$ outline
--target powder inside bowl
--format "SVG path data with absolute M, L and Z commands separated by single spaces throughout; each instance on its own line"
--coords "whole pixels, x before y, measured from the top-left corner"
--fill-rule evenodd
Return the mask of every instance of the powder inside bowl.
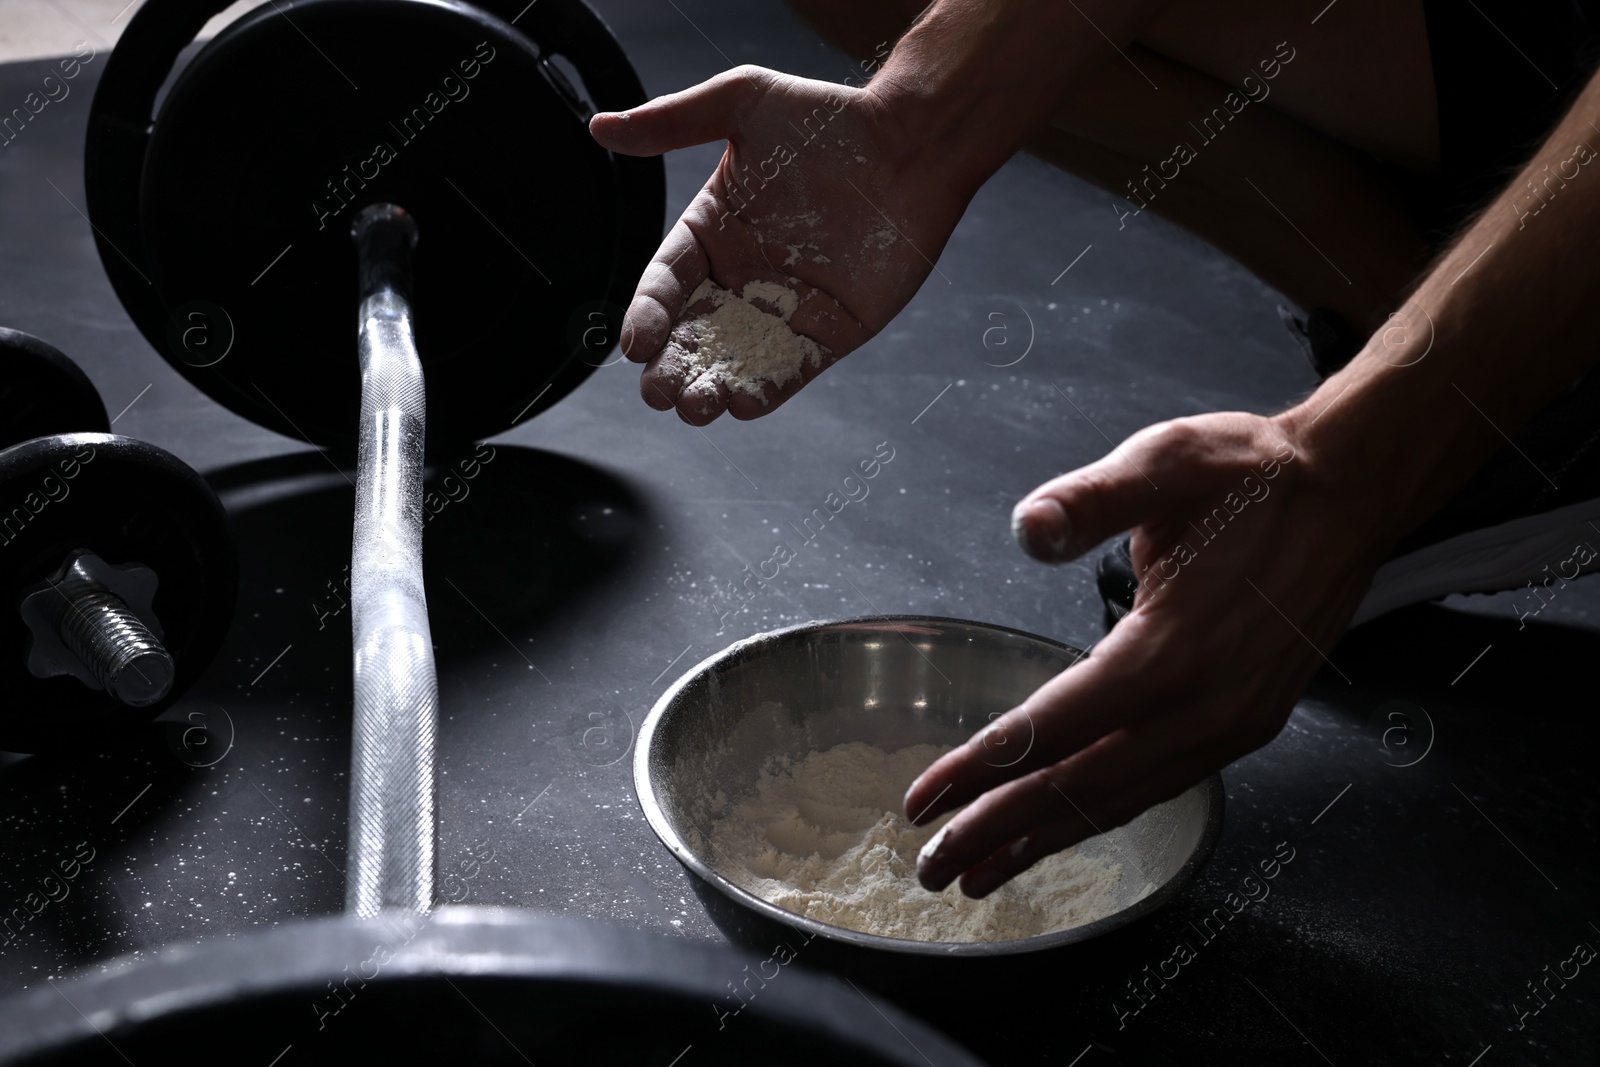
M 949 818 L 915 828 L 899 813 L 903 794 L 915 777 L 948 748 L 924 744 L 889 752 L 860 742 L 847 742 L 787 764 L 780 762 L 764 767 L 753 794 L 736 803 L 711 827 L 710 844 L 721 872 L 736 885 L 786 910 L 829 924 L 876 935 L 923 941 L 966 942 L 1007 940 L 1060 931 L 1098 920 L 1149 894 L 1148 883 L 1135 893 L 1121 885 L 1122 865 L 1076 847 L 1048 857 L 982 900 L 968 899 L 954 884 L 937 895 L 922 888 L 914 876 L 918 850 Z

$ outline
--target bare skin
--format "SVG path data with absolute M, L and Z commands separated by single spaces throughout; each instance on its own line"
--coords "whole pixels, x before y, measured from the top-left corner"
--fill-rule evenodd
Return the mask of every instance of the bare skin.
M 624 321 L 620 343 L 630 360 L 648 363 L 640 382 L 644 401 L 661 411 L 675 407 L 683 420 L 700 426 L 728 410 L 737 418 L 753 418 L 772 410 L 824 369 L 881 331 L 919 289 L 964 209 L 967 200 L 917 163 L 915 153 L 893 147 L 909 140 L 873 91 L 790 77 L 760 68 L 742 66 L 682 93 L 662 97 L 622 116 L 596 115 L 591 127 L 597 139 L 615 151 L 648 155 L 726 138 L 729 145 L 716 171 L 676 224 L 642 278 Z M 805 366 L 802 379 L 758 397 L 687 376 L 681 363 L 662 351 L 693 290 L 709 276 L 724 288 L 741 289 L 753 279 L 783 284 L 801 296 L 789 326 L 829 351 L 823 363 Z
M 1419 1 L 1341 0 L 1339 12 L 1308 26 L 1310 14 L 1273 0 L 1193 0 L 1157 8 L 1116 44 L 1087 55 L 1046 121 L 1026 141 L 1031 152 L 1124 198 L 1144 167 L 1168 156 L 1177 140 L 1199 143 L 1195 123 L 1252 73 L 1271 92 L 1247 110 L 1150 207 L 1228 252 L 1303 307 L 1330 307 L 1358 326 L 1392 309 L 1425 267 L 1430 254 L 1422 234 L 1370 156 L 1419 174 L 1437 173 L 1439 155 L 1437 115 L 1425 27 Z M 791 0 L 791 5 L 837 45 L 863 60 L 902 34 L 924 5 L 895 0 L 864 6 L 851 0 Z M 1277 42 L 1286 42 L 1294 57 L 1275 78 L 1262 80 L 1261 61 L 1273 59 Z M 1107 28 L 1103 12 L 1083 4 L 1074 30 L 1095 37 L 1092 25 Z M 1343 270 L 1332 269 L 1258 192 L 1252 182 Z M 967 78 L 990 77 L 991 70 L 968 70 L 958 58 L 952 64 Z
M 1132 555 L 1141 584 L 1135 608 L 1081 665 L 1055 678 L 995 724 L 1004 739 L 1036 738 L 1028 759 L 999 773 L 981 736 L 935 762 L 907 792 L 905 808 L 923 822 L 967 804 L 950 822 L 938 852 L 919 862 L 919 879 L 932 890 L 959 878 L 964 893 L 981 897 L 1047 854 L 1122 823 L 1274 737 L 1348 623 L 1377 566 L 1403 535 L 1439 507 L 1513 431 L 1596 361 L 1588 310 L 1596 274 L 1586 251 L 1600 236 L 1600 181 L 1584 183 L 1578 162 L 1600 126 L 1600 78 L 1595 78 L 1522 175 L 1531 179 L 1546 166 L 1578 175 L 1531 220 L 1520 180 L 1496 201 L 1424 279 L 1388 329 L 1377 332 L 1353 361 L 1303 402 L 1272 418 L 1236 413 L 1179 419 L 1142 430 L 1104 459 L 1040 486 L 1019 503 L 1021 534 L 1030 553 L 1052 563 L 1076 558 L 1107 536 L 1133 530 Z M 1272 483 L 1272 497 L 1248 510 L 1163 584 L 1148 579 L 1179 535 L 1287 449 L 1293 452 Z M 1152 490 L 1134 463 L 1162 488 Z
M 1306 31 L 1269 0 L 1141 1 L 1090 0 L 1075 7 L 1028 0 L 943 0 L 901 38 L 910 10 L 894 3 L 846 13 L 812 2 L 799 5 L 830 35 L 866 55 L 898 36 L 893 53 L 863 89 L 745 66 L 622 114 L 597 114 L 590 126 L 595 138 L 611 150 L 645 156 L 724 139 L 728 147 L 718 167 L 664 242 L 638 287 L 622 328 L 622 350 L 645 367 L 640 384 L 645 403 L 700 426 L 727 412 L 746 420 L 773 410 L 826 368 L 880 332 L 916 293 L 977 189 L 1022 146 L 1123 196 L 1148 162 L 1170 155 L 1176 140 L 1202 143 L 1200 157 L 1150 201 L 1150 206 L 1233 255 L 1304 307 L 1331 307 L 1360 328 L 1397 306 L 1429 255 L 1421 232 L 1365 153 L 1374 151 L 1399 166 L 1425 171 L 1437 166 L 1436 118 L 1420 3 L 1349 0 L 1340 20 L 1321 23 L 1302 49 L 1286 39 Z M 792 327 L 827 348 L 828 355 L 784 388 L 731 396 L 706 377 L 696 382 L 666 345 L 694 289 L 708 276 L 727 289 L 758 279 L 787 285 L 803 297 Z M 1215 144 L 1205 144 L 1190 124 L 1220 104 L 1233 86 L 1212 74 L 1260 73 L 1263 60 L 1281 68 L 1265 98 L 1241 112 Z M 797 222 L 818 214 L 826 220 L 813 228 Z M 1114 50 L 1095 27 L 1119 42 Z
M 1181 532 L 1271 466 L 1271 497 L 1244 511 L 1168 581 L 1143 584 L 1134 610 L 1083 663 L 1052 680 L 994 726 L 1008 742 L 1035 739 L 1026 759 L 999 769 L 987 758 L 997 735 L 981 735 L 933 764 L 907 792 L 905 810 L 922 822 L 964 805 L 918 870 L 924 886 L 982 896 L 1046 855 L 1122 823 L 1274 737 L 1354 612 L 1376 568 L 1402 536 L 1440 506 L 1515 428 L 1595 360 L 1582 328 L 1595 270 L 1584 250 L 1600 238 L 1600 179 L 1576 179 L 1531 223 L 1515 193 L 1494 205 L 1430 271 L 1419 231 L 1363 152 L 1424 174 L 1438 162 L 1437 123 L 1419 4 L 1346 0 L 1325 19 L 1306 42 L 1269 97 L 1151 205 L 1227 250 L 1306 307 L 1333 306 L 1358 326 L 1397 305 L 1402 316 L 1306 401 L 1272 417 L 1230 412 L 1176 420 L 1141 430 L 1109 456 L 1038 487 L 1018 504 L 1018 533 L 1032 556 L 1061 563 L 1131 529 L 1135 569 L 1143 576 L 1171 555 Z M 1289 36 L 1268 0 L 1195 3 L 1019 0 L 938 0 L 900 39 L 876 78 L 859 90 L 744 68 L 621 116 L 596 116 L 593 133 L 608 148 L 642 154 L 727 138 L 729 151 L 642 281 L 622 337 L 625 353 L 642 363 L 645 399 L 699 425 L 726 410 L 743 419 L 769 411 L 801 385 L 758 399 L 696 387 L 659 354 L 690 293 L 707 274 L 728 287 L 750 277 L 792 278 L 812 312 L 799 328 L 841 358 L 885 326 L 916 291 L 971 196 L 1006 159 L 1026 146 L 1114 190 L 1172 141 L 1169 123 L 1212 107 L 1235 77 Z M 729 219 L 728 183 L 790 122 L 838 103 L 846 144 L 796 158 Z M 808 236 L 831 262 L 781 265 L 762 225 L 803 205 L 827 220 Z M 1600 89 L 1592 83 L 1527 171 L 1558 164 L 1600 128 Z M 895 255 L 864 280 L 845 267 L 875 213 L 895 223 Z M 890 4 L 856 16 L 865 52 L 911 13 Z M 804 5 L 820 24 L 850 11 L 829 0 Z M 1327 258 L 1311 253 L 1278 212 L 1292 216 Z

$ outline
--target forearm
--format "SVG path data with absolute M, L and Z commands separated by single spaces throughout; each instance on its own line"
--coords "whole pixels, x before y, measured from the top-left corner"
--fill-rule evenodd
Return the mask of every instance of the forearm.
M 936 0 L 902 37 L 869 86 L 902 125 L 908 138 L 938 152 L 952 182 L 968 197 L 1048 121 L 1075 80 L 1098 63 L 1121 62 L 1115 50 L 1125 48 L 1139 30 L 1173 1 L 1165 0 Z
M 1600 153 L 1600 80 L 1597 76 L 1525 168 L 1436 265 L 1390 323 L 1371 337 L 1359 355 L 1304 402 L 1279 417 L 1327 467 L 1363 484 L 1362 500 L 1371 505 L 1358 521 L 1380 540 L 1392 543 L 1438 508 L 1519 426 L 1600 358 L 1596 342 L 1595 297 L 1600 284 Z

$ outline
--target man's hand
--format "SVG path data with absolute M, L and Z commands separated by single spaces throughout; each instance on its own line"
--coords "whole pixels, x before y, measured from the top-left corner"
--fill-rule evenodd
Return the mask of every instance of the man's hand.
M 1028 758 L 1004 768 L 987 764 L 984 733 L 936 762 L 908 790 L 905 809 L 920 823 L 967 803 L 919 865 L 919 879 L 938 890 L 959 876 L 966 893 L 980 897 L 1045 855 L 1124 822 L 1274 737 L 1362 599 L 1377 566 L 1404 534 L 1441 506 L 1515 429 L 1595 363 L 1593 308 L 1597 274 L 1592 250 L 1600 239 L 1600 178 L 1582 169 L 1599 157 L 1590 144 L 1600 126 L 1600 77 L 1598 73 L 1520 175 L 1441 258 L 1402 307 L 1347 366 L 1300 404 L 1271 419 L 1236 413 L 1181 419 L 1141 431 L 1111 456 L 1039 488 L 1018 509 L 1019 534 L 1034 555 L 1055 560 L 1074 559 L 1102 540 L 1131 528 L 1133 561 L 1142 585 L 1134 609 L 1082 663 L 1055 678 L 996 724 L 1007 744 L 1035 736 Z M 1526 198 L 1552 173 L 1561 174 L 1560 194 L 1531 219 Z M 1251 500 L 1246 477 L 1271 489 Z M 1282 467 L 1267 481 L 1269 459 Z
M 660 410 L 676 407 L 684 421 L 703 426 L 726 410 L 745 420 L 771 411 L 829 365 L 873 337 L 908 303 L 928 274 L 970 198 L 950 186 L 937 159 L 926 158 L 927 145 L 907 136 L 871 87 L 857 89 L 746 66 L 626 112 L 595 115 L 590 131 L 608 150 L 644 156 L 725 139 L 728 147 L 713 175 L 673 228 L 642 277 L 621 329 L 621 349 L 632 361 L 646 363 L 640 387 L 646 403 Z M 822 359 L 804 365 L 800 377 L 759 394 L 731 390 L 712 373 L 694 370 L 668 342 L 683 317 L 707 311 L 685 305 L 706 278 L 735 293 L 752 281 L 776 282 L 800 298 L 788 326 L 825 349 Z
M 1141 581 L 1134 610 L 1081 663 L 1062 673 L 984 731 L 933 764 L 908 790 L 904 810 L 920 824 L 967 804 L 923 853 L 917 875 L 926 888 L 939 891 L 959 876 L 964 893 L 979 898 L 1053 852 L 1126 822 L 1276 736 L 1300 694 L 1344 629 L 1368 586 L 1386 541 L 1367 535 L 1358 488 L 1322 466 L 1289 421 L 1244 414 L 1213 414 L 1158 424 L 1134 435 L 1108 457 L 1036 488 L 1017 508 L 1017 535 L 1031 554 L 1050 563 L 1074 559 L 1110 536 L 1133 529 L 1132 556 Z M 1025 758 L 998 766 L 994 754 L 1027 748 Z

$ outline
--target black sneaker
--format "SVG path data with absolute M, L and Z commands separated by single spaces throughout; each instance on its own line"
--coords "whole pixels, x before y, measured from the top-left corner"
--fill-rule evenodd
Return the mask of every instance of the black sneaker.
M 1123 536 L 1105 549 L 1100 557 L 1096 569 L 1096 583 L 1105 606 L 1108 624 L 1113 625 L 1131 611 L 1137 591 L 1137 582 L 1131 558 L 1131 537 Z
M 1354 626 L 1398 608 L 1456 593 L 1495 593 L 1524 586 L 1546 588 L 1600 568 L 1600 434 L 1600 372 L 1586 373 L 1524 426 L 1439 511 L 1404 538 L 1388 561 L 1380 567 L 1350 624 Z M 1319 311 L 1302 321 L 1279 309 L 1316 367 L 1339 369 L 1361 346 L 1349 347 L 1352 332 L 1331 313 Z M 1131 611 L 1136 585 L 1128 536 L 1104 550 L 1097 567 L 1097 582 L 1111 625 Z

